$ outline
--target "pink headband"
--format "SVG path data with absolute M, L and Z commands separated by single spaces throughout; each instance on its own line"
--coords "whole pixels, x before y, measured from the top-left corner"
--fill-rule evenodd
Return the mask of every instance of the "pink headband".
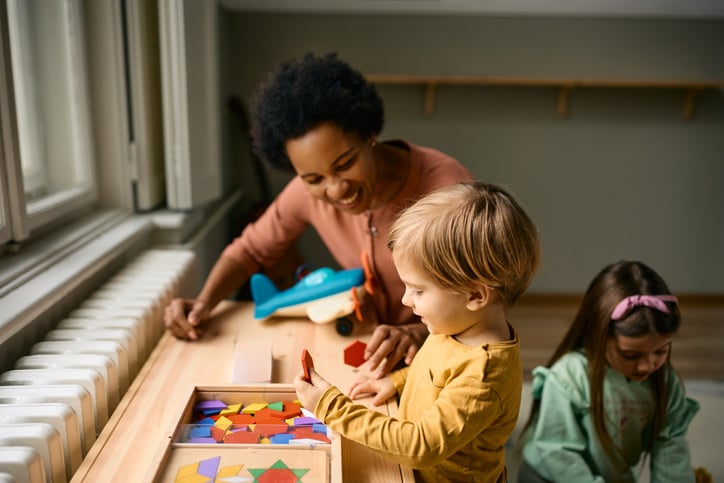
M 634 295 L 625 298 L 616 305 L 611 315 L 612 320 L 617 321 L 624 318 L 637 306 L 644 306 L 652 308 L 664 313 L 670 313 L 664 302 L 671 302 L 678 303 L 677 297 L 672 295 Z

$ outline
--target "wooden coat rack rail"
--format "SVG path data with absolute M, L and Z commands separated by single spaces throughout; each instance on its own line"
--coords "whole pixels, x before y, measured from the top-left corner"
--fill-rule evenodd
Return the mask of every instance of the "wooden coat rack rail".
M 694 114 L 697 94 L 706 90 L 724 88 L 724 82 L 703 82 L 628 80 L 608 80 L 549 78 L 498 77 L 484 76 L 438 76 L 416 75 L 378 74 L 365 75 L 369 81 L 381 85 L 420 85 L 424 87 L 423 108 L 425 115 L 429 117 L 434 113 L 436 88 L 443 85 L 462 86 L 510 86 L 533 87 L 551 87 L 557 89 L 556 111 L 559 117 L 567 119 L 569 111 L 570 97 L 573 90 L 579 88 L 615 88 L 638 89 L 669 89 L 682 90 L 684 94 L 682 113 L 684 119 L 691 120 Z

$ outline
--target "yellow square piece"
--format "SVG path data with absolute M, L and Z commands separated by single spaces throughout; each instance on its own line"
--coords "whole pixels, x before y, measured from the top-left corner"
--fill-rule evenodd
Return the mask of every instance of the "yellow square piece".
M 241 409 L 242 405 L 243 404 L 235 404 L 229 406 L 225 409 L 220 411 L 219 415 L 234 414 L 238 414 Z
M 224 431 L 226 431 L 229 427 L 233 425 L 233 421 L 223 416 L 220 416 L 216 421 L 214 424 L 215 427 Z
M 245 414 L 252 414 L 260 410 L 265 408 L 267 405 L 267 403 L 252 403 L 243 408 L 241 412 Z

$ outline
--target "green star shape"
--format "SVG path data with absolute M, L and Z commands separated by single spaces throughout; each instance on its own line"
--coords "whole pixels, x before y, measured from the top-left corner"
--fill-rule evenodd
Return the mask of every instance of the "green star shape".
M 257 483 L 259 482 L 259 478 L 265 474 L 268 470 L 288 470 L 293 473 L 296 478 L 297 478 L 297 482 L 301 482 L 301 478 L 308 472 L 311 470 L 307 469 L 294 469 L 290 468 L 279 458 L 273 465 L 268 468 L 249 468 L 248 470 L 254 478 L 254 482 Z

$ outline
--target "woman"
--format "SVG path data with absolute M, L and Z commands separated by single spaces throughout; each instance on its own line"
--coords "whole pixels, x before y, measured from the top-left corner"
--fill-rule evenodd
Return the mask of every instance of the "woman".
M 381 378 L 402 360 L 409 364 L 427 335 L 427 329 L 412 312 L 400 303 L 405 288 L 395 270 L 386 241 L 389 228 L 399 212 L 424 194 L 440 187 L 473 179 L 467 169 L 454 159 L 438 151 L 398 140 L 381 142 L 378 138 L 384 123 L 383 105 L 374 85 L 334 54 L 319 56 L 307 54 L 300 60 L 291 60 L 281 64 L 260 87 L 251 108 L 253 142 L 257 154 L 273 167 L 291 171 L 296 175 L 256 222 L 246 226 L 241 235 L 226 248 L 215 265 L 196 299 L 174 299 L 166 309 L 165 324 L 176 337 L 196 340 L 211 310 L 256 271 L 274 264 L 303 233 L 309 224 L 315 229 L 336 261 L 343 269 L 359 267 L 361 254 L 366 252 L 376 288 L 370 298 L 380 325 L 375 330 L 367 346 L 368 368 Z

